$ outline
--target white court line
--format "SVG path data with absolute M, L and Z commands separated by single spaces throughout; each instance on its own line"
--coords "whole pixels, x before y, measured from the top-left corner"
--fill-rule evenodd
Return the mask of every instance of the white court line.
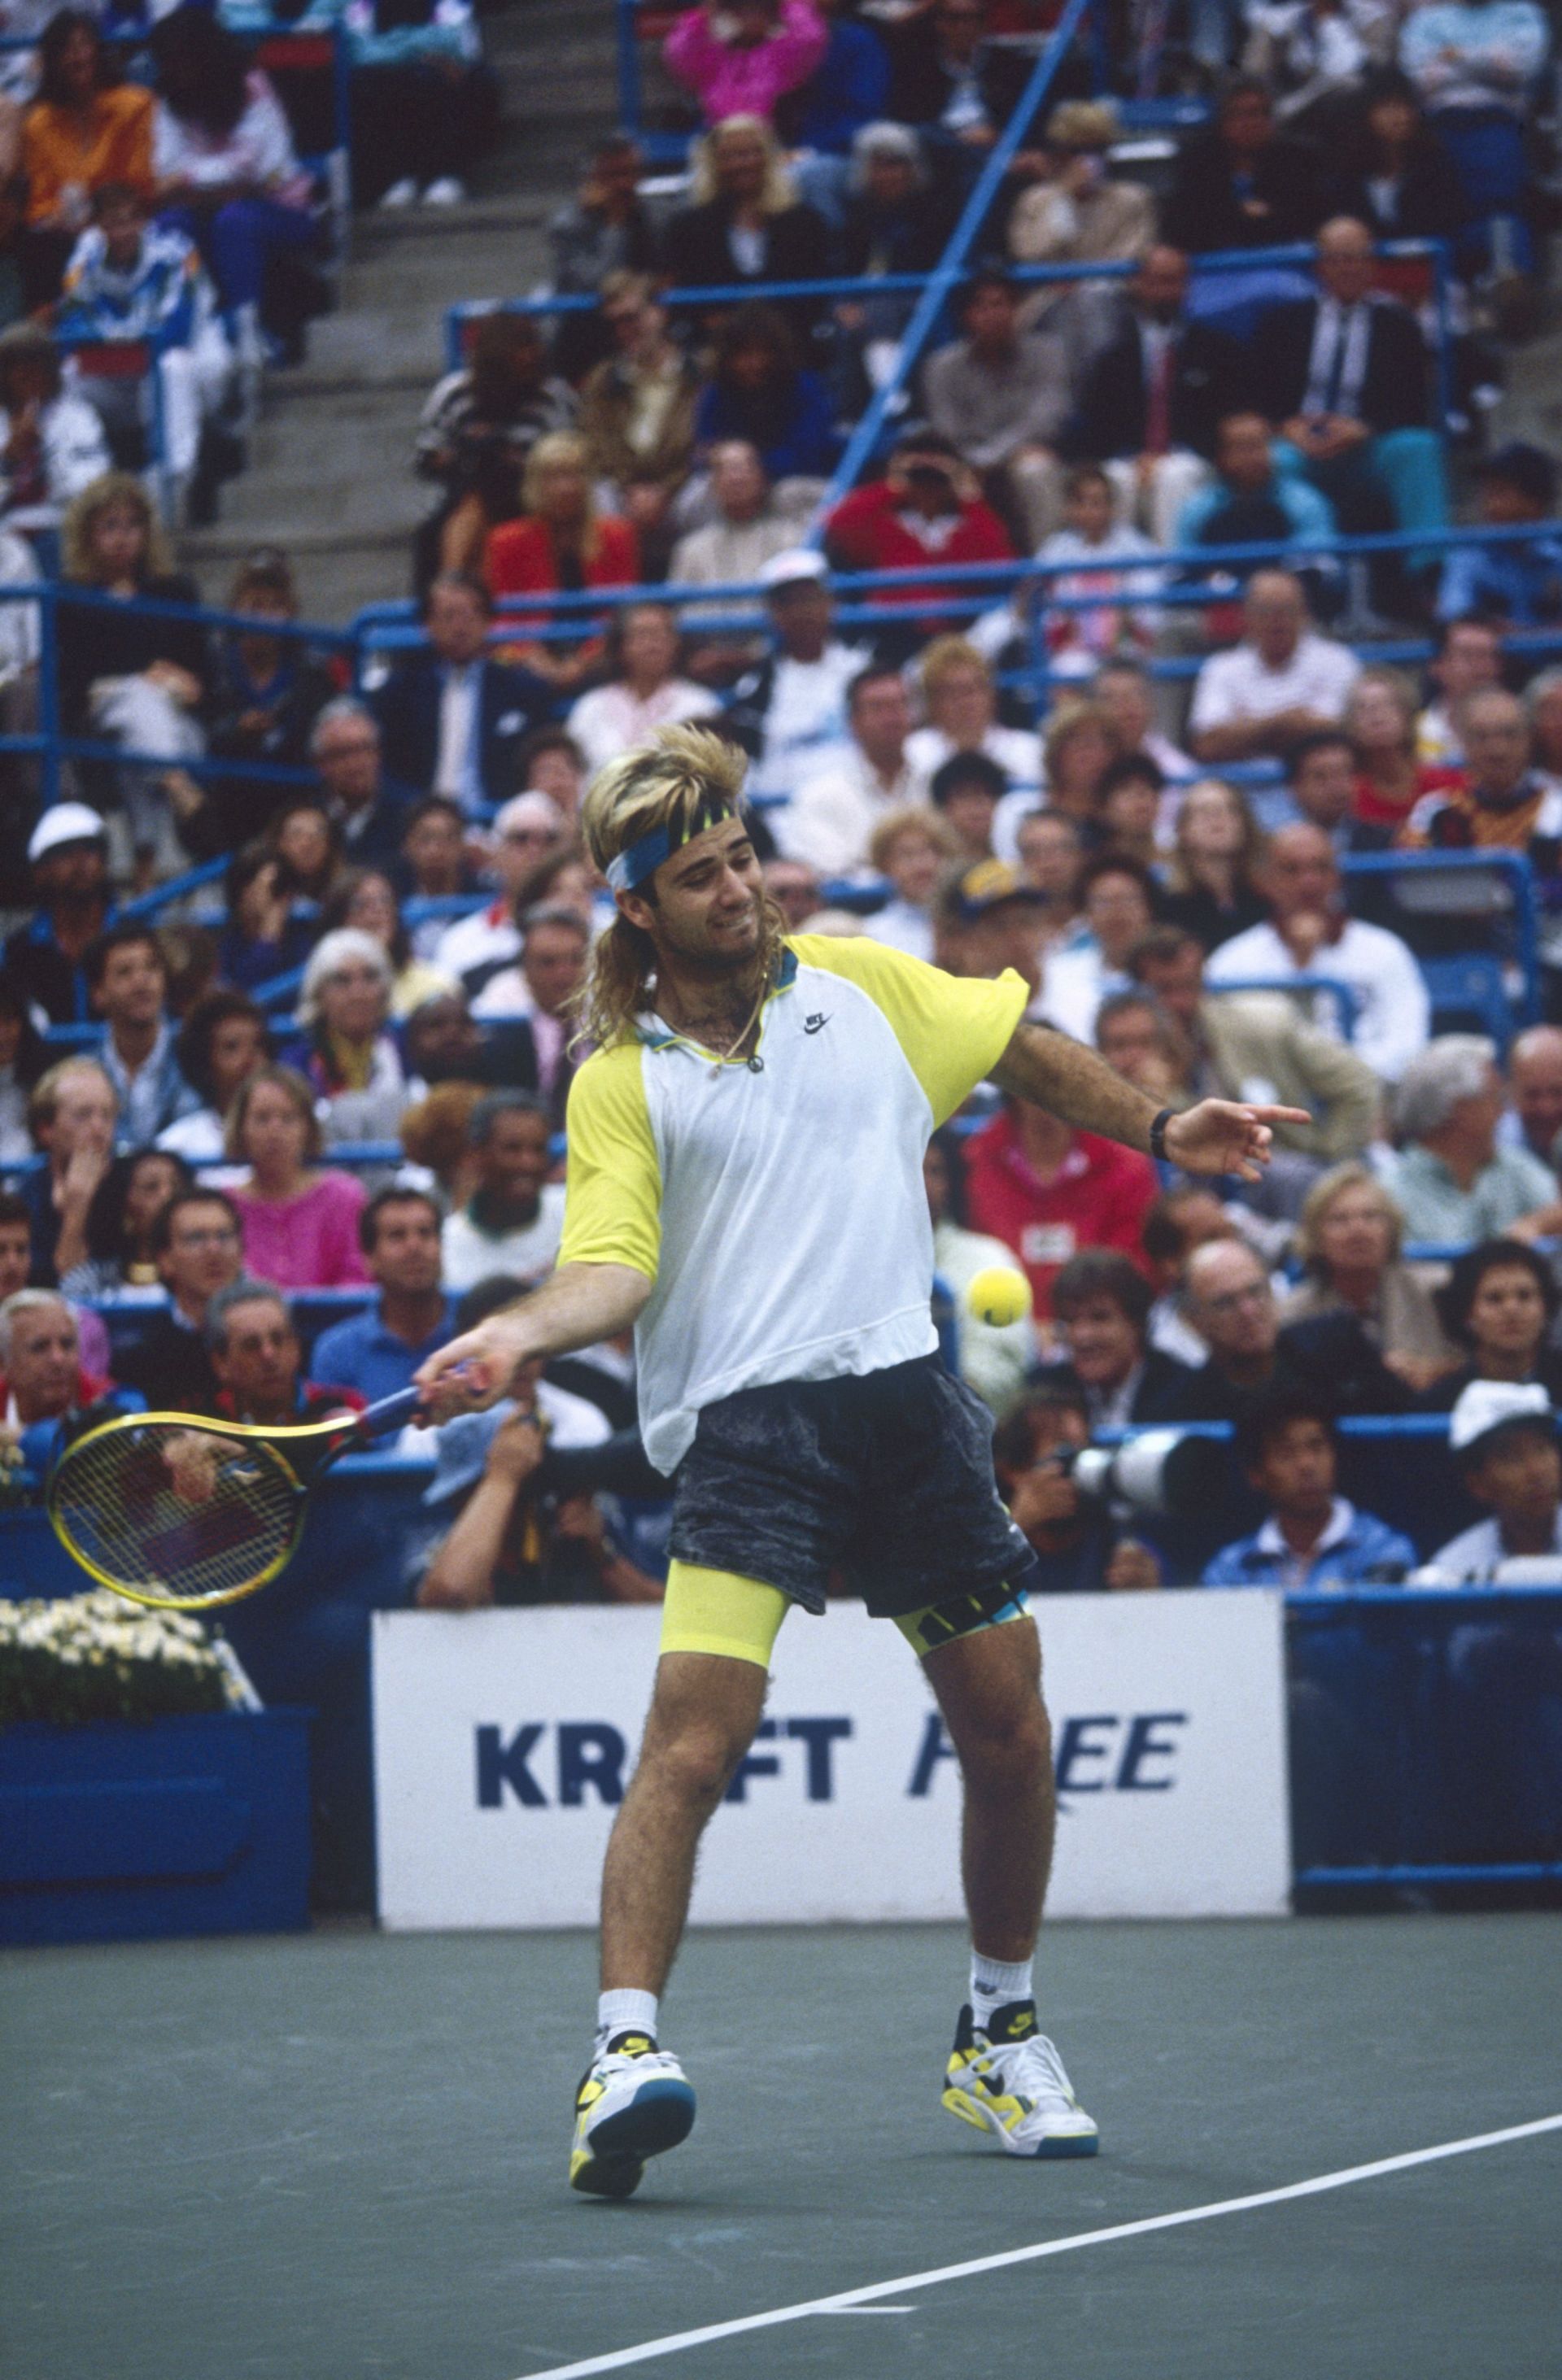
M 1562 2112 L 1522 2124 L 1431 2146 L 1263 2192 L 1003 2252 L 675 2334 L 526 2375 L 521 2380 L 582 2380 L 688 2349 L 823 2314 L 851 2311 L 907 2290 L 931 2287 L 1079 2250 L 1332 2192 L 1356 2183 L 1562 2130 Z

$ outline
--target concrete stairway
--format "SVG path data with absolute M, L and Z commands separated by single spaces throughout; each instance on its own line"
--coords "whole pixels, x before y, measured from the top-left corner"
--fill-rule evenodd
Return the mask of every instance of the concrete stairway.
M 472 169 L 470 201 L 458 207 L 358 214 L 336 312 L 312 325 L 307 364 L 270 378 L 246 473 L 224 488 L 221 521 L 181 540 L 181 554 L 210 601 L 223 601 L 235 563 L 259 543 L 278 544 L 295 559 L 307 618 L 345 623 L 361 604 L 407 593 L 410 532 L 432 505 L 432 491 L 411 476 L 410 451 L 420 408 L 443 366 L 444 310 L 457 299 L 521 295 L 546 276 L 545 220 L 577 181 L 581 151 L 616 118 L 611 0 L 516 0 L 482 18 L 485 47 L 503 86 L 505 120 L 498 148 Z

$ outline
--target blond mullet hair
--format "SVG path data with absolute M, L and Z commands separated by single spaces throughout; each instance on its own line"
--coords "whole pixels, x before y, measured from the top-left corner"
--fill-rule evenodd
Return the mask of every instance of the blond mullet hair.
M 674 852 L 703 830 L 702 815 L 715 809 L 741 816 L 748 760 L 731 742 L 697 725 L 663 726 L 648 741 L 606 764 L 592 780 L 581 805 L 580 828 L 592 860 L 604 875 L 613 860 L 646 835 L 664 829 Z M 606 1049 L 629 1035 L 635 1017 L 647 1008 L 657 960 L 653 939 L 619 911 L 594 945 L 586 980 L 577 1000 L 578 1041 Z M 768 898 L 763 905 L 754 982 L 775 967 L 786 922 Z M 642 897 L 652 898 L 650 885 L 641 888 Z

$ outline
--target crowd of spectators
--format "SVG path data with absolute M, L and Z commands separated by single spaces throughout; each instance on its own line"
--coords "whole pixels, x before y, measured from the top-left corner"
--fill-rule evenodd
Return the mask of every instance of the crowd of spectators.
M 870 935 L 963 975 L 1019 971 L 1033 1018 L 1086 1042 L 1164 1105 L 1214 1093 L 1301 1107 L 1263 1184 L 1198 1184 L 1018 1100 L 982 1094 L 928 1151 L 935 1301 L 952 1358 L 994 1413 L 1002 1487 L 1054 1587 L 1341 1583 L 1402 1572 L 1432 1552 L 1338 1496 L 1340 1416 L 1446 1415 L 1471 1492 L 1498 1514 L 1470 1562 L 1531 1549 L 1491 1449 L 1562 1398 L 1550 1238 L 1562 1232 L 1562 676 L 1543 662 L 1562 614 L 1554 463 L 1523 441 L 1485 445 L 1469 390 L 1494 379 L 1543 288 L 1544 207 L 1530 146 L 1546 29 L 1531 6 L 1196 12 L 1211 111 L 1160 172 L 1136 178 L 1115 103 L 1061 90 L 999 188 L 963 283 L 860 484 L 829 501 L 844 442 L 892 364 L 915 297 L 810 295 L 811 283 L 927 273 L 1006 121 L 1034 50 L 997 0 L 944 0 L 903 13 L 745 0 L 677 17 L 665 61 L 701 118 L 680 200 L 650 201 L 635 141 L 615 135 L 549 228 L 561 315 L 494 311 L 424 407 L 414 465 L 438 495 L 415 543 L 418 631 L 372 645 L 359 673 L 291 636 L 299 608 L 287 555 L 257 550 L 226 591 L 239 625 L 212 636 L 191 620 L 125 390 L 63 363 L 55 333 L 165 332 L 161 409 L 187 475 L 242 416 L 235 388 L 296 335 L 321 224 L 282 103 L 243 48 L 261 25 L 238 5 L 164 18 L 143 82 L 78 11 L 51 21 L 18 140 L 17 327 L 0 336 L 9 576 L 37 566 L 17 534 L 58 535 L 63 577 L 93 600 L 59 611 L 59 721 L 85 750 L 52 806 L 14 769 L 0 1010 L 0 1347 L 10 1429 L 35 1470 L 82 1420 L 133 1402 L 276 1422 L 356 1406 L 398 1388 L 458 1322 L 543 1279 L 560 1245 L 575 997 L 611 898 L 583 856 L 576 811 L 592 772 L 666 722 L 705 720 L 744 747 L 767 888 L 793 930 Z M 665 1498 L 634 1436 L 631 1349 L 616 1345 L 549 1367 L 494 1418 L 440 1439 L 426 1601 L 654 1597 Z M 363 194 L 390 205 L 445 199 L 488 103 L 470 12 L 346 12 L 364 87 Z M 1076 1488 L 1066 1453 L 1102 1431 L 1178 1421 L 1234 1427 L 1237 1482 L 1226 1549 L 1140 1533 Z M 1382 239 L 1451 242 L 1451 350 L 1438 357 L 1429 283 L 1382 266 Z M 1034 1314 L 998 1330 L 964 1312 L 963 1287 L 994 1262 L 1026 1273 Z M 1391 865 L 1424 853 L 1527 857 L 1539 925 L 1531 951 L 1507 874 Z M 36 718 L 37 624 L 7 612 L 6 724 Z M 131 896 L 220 861 L 220 908 L 138 912 Z M 1205 274 L 1200 256 L 1292 243 L 1312 261 Z M 1336 535 L 1385 530 L 1409 541 L 1365 565 L 1340 562 Z M 1458 1420 L 1500 1390 L 1532 1400 L 1473 1433 Z M 1503 544 L 1446 543 L 1463 498 Z M 1465 469 L 1449 438 L 1444 389 L 1464 406 Z M 1385 633 L 1425 664 L 1375 662 Z M 672 306 L 667 290 L 759 292 Z M 1015 565 L 979 591 L 961 565 Z

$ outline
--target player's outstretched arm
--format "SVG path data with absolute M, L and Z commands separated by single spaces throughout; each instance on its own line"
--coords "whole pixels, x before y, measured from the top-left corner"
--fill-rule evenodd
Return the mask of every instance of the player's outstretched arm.
M 565 1265 L 520 1304 L 495 1314 L 437 1351 L 413 1376 L 430 1418 L 441 1422 L 458 1413 L 490 1407 L 506 1393 L 520 1365 L 592 1344 L 633 1326 L 653 1286 L 645 1274 L 631 1267 L 604 1263 Z
M 1158 1110 L 1151 1098 L 1117 1074 L 1097 1053 L 1051 1028 L 1022 1021 L 992 1074 L 1000 1089 L 1043 1107 L 1065 1122 L 1148 1153 L 1150 1127 Z M 1188 1172 L 1215 1176 L 1233 1174 L 1256 1182 L 1268 1160 L 1274 1123 L 1312 1122 L 1306 1111 L 1210 1099 L 1173 1116 L 1165 1131 L 1167 1159 Z

